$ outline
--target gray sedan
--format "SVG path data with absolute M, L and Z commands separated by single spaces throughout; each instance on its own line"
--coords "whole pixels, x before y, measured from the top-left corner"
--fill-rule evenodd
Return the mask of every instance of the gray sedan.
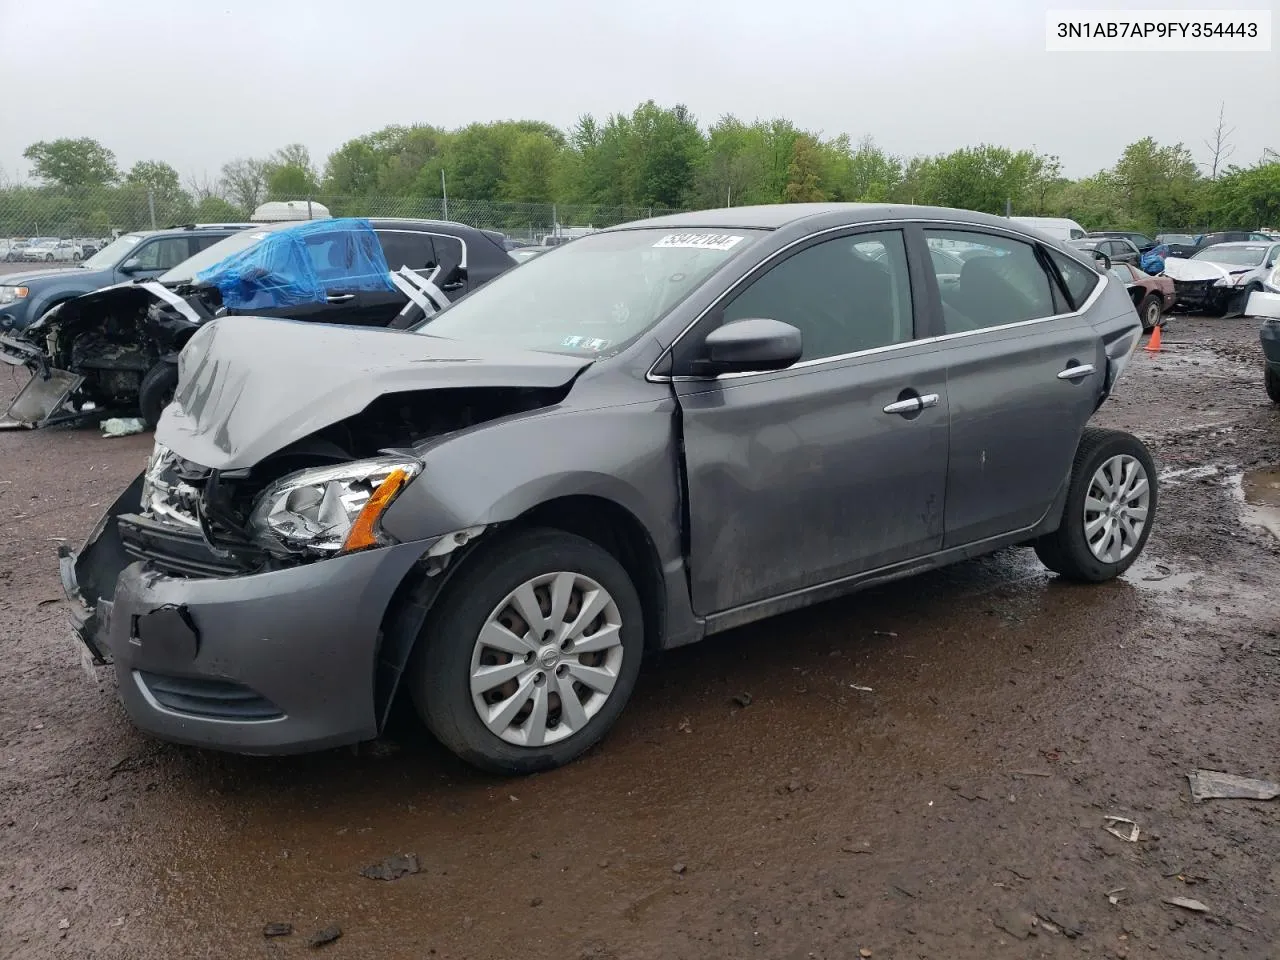
M 1048 568 L 1069 579 L 1100 582 L 1120 575 L 1142 551 L 1156 511 L 1156 474 L 1146 448 L 1130 435 L 1086 426 L 1137 347 L 1142 327 L 1125 290 L 1077 251 L 1001 218 L 954 210 L 878 205 L 782 205 L 680 214 L 598 232 L 528 261 L 408 332 L 229 317 L 202 326 L 182 353 L 178 393 L 160 420 L 152 462 L 107 512 L 80 552 L 62 552 L 63 585 L 79 606 L 78 632 L 86 667 L 112 661 L 122 699 L 135 724 L 165 739 L 249 753 L 291 753 L 375 738 L 398 694 L 410 696 L 433 735 L 472 764 L 501 773 L 527 773 L 564 764 L 598 741 L 625 707 L 645 652 L 684 645 L 742 624 L 1007 546 L 1031 545 Z M 986 250 L 961 262 L 949 249 Z

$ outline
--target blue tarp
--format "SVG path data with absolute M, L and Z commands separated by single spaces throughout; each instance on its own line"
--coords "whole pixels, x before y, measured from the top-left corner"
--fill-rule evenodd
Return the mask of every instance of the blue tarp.
M 1140 265 L 1145 272 L 1152 275 L 1157 275 L 1164 271 L 1164 262 L 1171 252 L 1168 244 L 1160 244 L 1141 256 Z
M 196 280 L 218 288 L 224 306 L 231 310 L 248 311 L 324 302 L 328 293 L 360 291 L 395 292 L 381 245 L 369 221 L 357 218 L 328 218 L 310 221 L 268 234 L 258 244 L 232 255 L 196 275 Z

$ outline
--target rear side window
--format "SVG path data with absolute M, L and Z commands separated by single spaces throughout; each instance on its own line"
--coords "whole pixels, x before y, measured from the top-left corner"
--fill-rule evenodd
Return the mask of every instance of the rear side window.
M 454 237 L 435 235 L 433 239 L 436 253 L 443 277 L 448 278 L 461 265 L 463 257 L 463 245 L 462 241 Z
M 1097 286 L 1099 276 L 1096 271 L 1090 269 L 1072 258 L 1050 249 L 1047 253 L 1061 276 L 1073 307 L 1078 310 Z
M 1052 279 L 1041 264 L 1032 245 L 1015 239 L 965 231 L 925 230 L 930 252 L 958 244 L 977 249 L 966 258 L 958 277 L 936 274 L 943 307 L 944 332 L 948 334 L 966 332 L 1052 316 L 1057 312 Z
M 436 264 L 436 255 L 431 235 L 425 233 L 405 231 L 376 231 L 390 269 L 396 271 L 407 265 L 412 270 L 425 270 L 434 268 Z

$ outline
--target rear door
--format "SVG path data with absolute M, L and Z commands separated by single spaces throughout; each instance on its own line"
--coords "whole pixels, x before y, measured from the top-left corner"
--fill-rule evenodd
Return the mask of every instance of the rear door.
M 947 473 L 944 548 L 965 545 L 1031 527 L 1044 516 L 1067 477 L 1084 426 L 1096 407 L 1107 368 L 1100 339 L 1092 327 L 1070 304 L 1047 258 L 1034 244 L 995 233 L 928 228 L 923 232 L 930 247 L 957 240 L 985 246 L 989 255 L 969 259 L 954 290 L 941 289 L 941 342 L 945 348 L 946 386 L 950 404 L 950 446 Z M 1081 292 L 1097 287 L 1098 278 L 1079 264 Z

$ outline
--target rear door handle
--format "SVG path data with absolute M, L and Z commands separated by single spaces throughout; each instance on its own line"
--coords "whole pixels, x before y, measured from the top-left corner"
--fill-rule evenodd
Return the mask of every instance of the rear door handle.
M 936 406 L 941 398 L 936 394 L 911 397 L 888 404 L 882 409 L 885 414 L 906 414 L 915 413 L 927 408 Z
M 355 295 L 353 294 L 340 294 L 336 295 L 327 295 L 325 300 L 329 303 L 344 303 L 354 299 Z
M 1057 378 L 1061 380 L 1072 380 L 1081 378 L 1089 375 L 1095 372 L 1095 367 L 1091 364 L 1084 364 L 1069 367 L 1057 374 Z

